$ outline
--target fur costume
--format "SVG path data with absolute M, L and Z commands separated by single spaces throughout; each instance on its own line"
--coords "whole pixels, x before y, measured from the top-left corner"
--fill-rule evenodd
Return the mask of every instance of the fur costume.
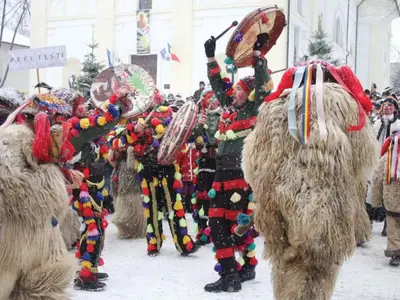
M 0 226 L 1 230 L 0 239 L 0 300 L 60 300 L 69 298 L 65 292 L 73 276 L 73 261 L 66 250 L 57 221 L 62 221 L 68 210 L 68 197 L 63 174 L 58 167 L 52 164 L 39 164 L 33 155 L 32 145 L 34 136 L 32 130 L 24 125 L 11 125 L 2 129 L 0 136 Z
M 385 143 L 382 149 L 382 157 L 378 166 L 374 174 L 372 188 L 372 199 L 371 203 L 373 207 L 380 207 L 384 206 L 387 212 L 387 248 L 385 251 L 385 256 L 390 257 L 396 257 L 400 258 L 400 201 L 398 196 L 400 191 L 400 185 L 398 179 L 398 143 L 398 136 L 394 135 L 393 138 L 388 138 L 389 143 Z
M 371 125 L 366 121 L 364 110 L 368 112 L 370 108 L 364 98 L 359 100 L 363 91 L 358 81 L 349 69 L 340 70 L 356 83 L 345 86 L 334 83 L 323 83 L 323 107 L 327 137 L 323 138 L 319 130 L 316 102 L 315 84 L 310 85 L 311 101 L 309 124 L 311 140 L 307 145 L 301 144 L 288 132 L 290 96 L 281 96 L 284 89 L 292 87 L 295 70 L 289 69 L 283 76 L 277 91 L 261 106 L 254 131 L 246 138 L 242 158 L 243 167 L 245 178 L 252 187 L 257 205 L 255 212 L 256 227 L 265 238 L 265 254 L 272 262 L 272 274 L 275 300 L 330 300 L 332 295 L 339 270 L 345 259 L 351 255 L 356 245 L 355 235 L 363 237 L 370 235 L 367 216 L 363 212 L 360 195 L 368 173 L 376 160 L 376 139 Z M 303 97 L 304 87 L 300 87 L 295 95 L 294 101 L 295 126 L 302 129 Z M 352 95 L 356 95 L 357 101 L 350 96 L 348 87 L 359 86 L 361 92 L 352 90 Z M 338 77 L 334 67 L 327 67 Z
M 126 158 L 115 161 L 115 165 L 114 172 L 112 177 L 114 178 L 112 191 L 115 202 L 115 212 L 113 216 L 113 222 L 118 229 L 118 237 L 121 239 L 139 239 L 145 237 L 146 224 L 141 203 L 141 194 L 140 187 L 136 180 L 135 160 L 133 154 L 133 147 L 128 147 Z M 116 155 L 111 153 L 109 154 L 110 160 Z
M 80 235 L 80 230 L 81 222 L 77 213 L 70 206 L 64 219 L 60 224 L 60 228 L 62 235 L 63 239 L 68 250 L 72 250 L 79 239 Z

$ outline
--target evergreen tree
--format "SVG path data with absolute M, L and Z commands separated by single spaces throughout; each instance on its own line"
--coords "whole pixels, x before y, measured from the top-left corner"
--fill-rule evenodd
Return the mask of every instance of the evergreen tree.
M 90 89 L 91 85 L 96 77 L 101 71 L 105 66 L 100 62 L 98 62 L 94 54 L 95 49 L 97 49 L 99 44 L 93 40 L 91 44 L 87 46 L 90 48 L 90 53 L 86 54 L 84 58 L 83 67 L 81 71 L 81 75 L 77 79 L 77 86 L 79 91 L 83 93 L 87 97 L 90 93 Z
M 338 59 L 334 59 L 332 56 L 333 48 L 332 44 L 326 40 L 328 34 L 323 30 L 322 25 L 322 16 L 319 16 L 318 23 L 318 29 L 312 34 L 312 38 L 309 42 L 308 47 L 308 54 L 303 56 L 302 61 L 306 61 L 312 59 L 319 59 L 327 61 L 336 66 L 340 63 Z

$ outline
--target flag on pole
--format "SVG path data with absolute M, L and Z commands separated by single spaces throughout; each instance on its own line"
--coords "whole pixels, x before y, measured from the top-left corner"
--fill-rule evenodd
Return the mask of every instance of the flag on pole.
M 107 51 L 107 55 L 109 67 L 113 67 L 112 59 L 111 57 L 112 55 L 110 50 L 108 48 Z
M 180 63 L 180 61 L 176 54 L 173 53 L 171 45 L 168 43 L 167 42 L 167 47 L 162 49 L 160 52 L 161 55 L 164 60 L 169 61 L 176 61 Z

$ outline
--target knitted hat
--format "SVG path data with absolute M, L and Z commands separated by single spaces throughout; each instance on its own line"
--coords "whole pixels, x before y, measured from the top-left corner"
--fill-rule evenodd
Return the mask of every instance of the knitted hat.
M 237 85 L 239 85 L 245 92 L 250 94 L 255 88 L 255 82 L 256 84 L 255 77 L 253 76 L 247 76 L 238 81 Z
M 385 103 L 390 103 L 395 106 L 396 111 L 399 111 L 399 105 L 396 99 L 390 96 L 388 97 L 385 99 L 384 99 L 382 103 L 384 104 Z

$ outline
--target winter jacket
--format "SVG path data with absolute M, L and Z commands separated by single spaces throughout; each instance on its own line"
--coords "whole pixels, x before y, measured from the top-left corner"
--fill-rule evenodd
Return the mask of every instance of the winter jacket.
M 386 175 L 387 155 L 384 155 L 381 159 L 379 164 L 374 173 L 372 185 L 372 194 L 371 205 L 374 207 L 379 207 L 384 206 L 388 213 L 389 214 L 394 214 L 400 216 L 400 181 L 393 181 L 389 185 L 386 180 Z
M 181 151 L 178 155 L 176 162 L 180 167 L 180 172 L 182 176 L 182 180 L 183 182 L 187 181 L 192 182 L 195 184 L 197 183 L 197 173 L 196 175 L 198 168 L 196 171 L 197 165 L 196 161 L 199 157 L 200 159 L 201 154 L 199 150 L 190 146 L 186 147 L 190 149 L 186 151 Z

